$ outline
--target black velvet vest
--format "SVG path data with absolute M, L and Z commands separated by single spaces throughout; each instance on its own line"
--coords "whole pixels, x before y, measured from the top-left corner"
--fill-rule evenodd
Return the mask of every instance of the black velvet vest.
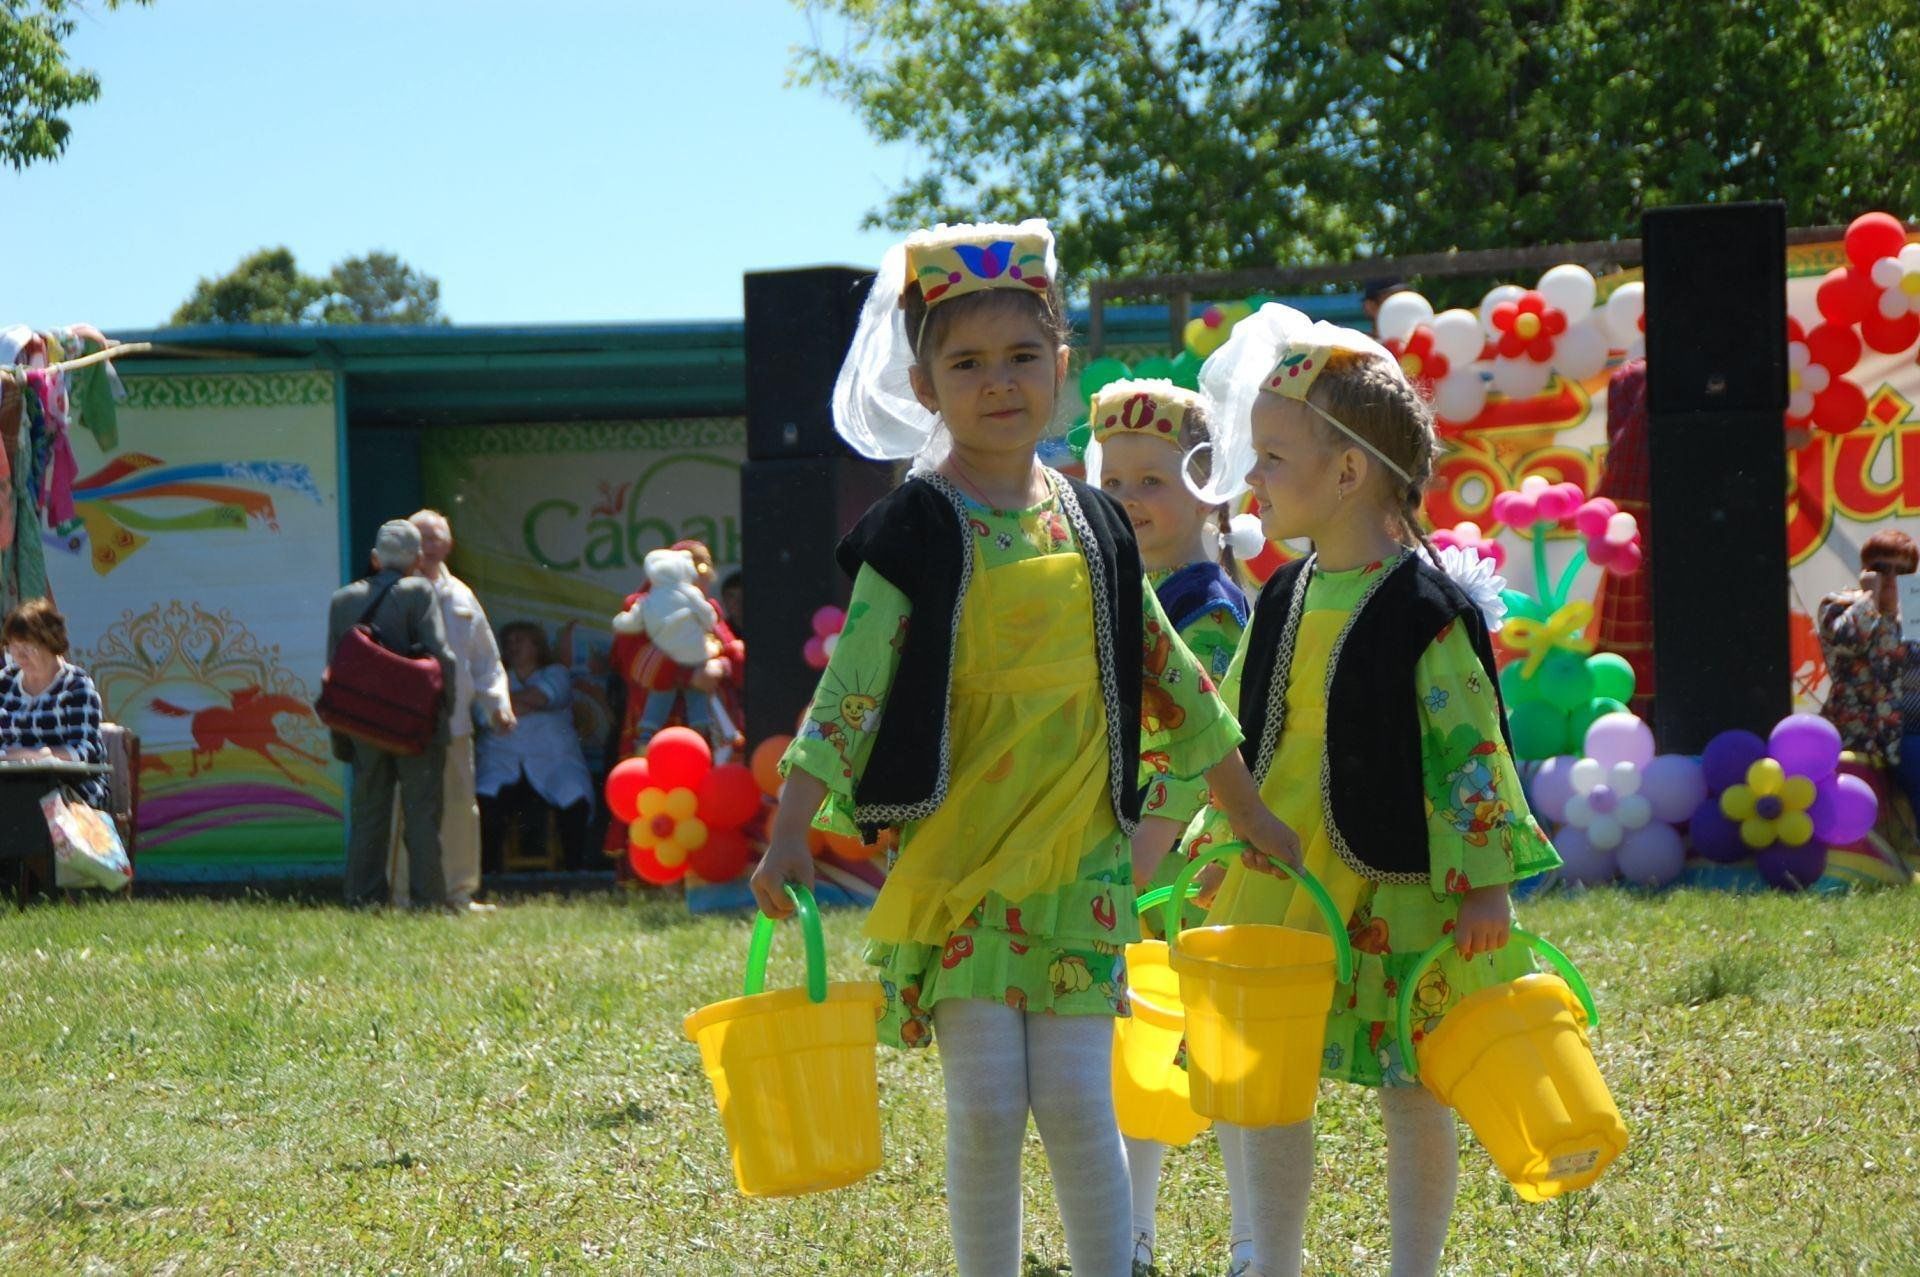
M 1490 637 L 1478 608 L 1453 581 L 1418 554 L 1408 554 L 1387 570 L 1359 603 L 1330 656 L 1326 752 L 1321 776 L 1322 812 L 1333 848 L 1350 869 L 1376 882 L 1427 883 L 1429 854 L 1416 666 L 1425 650 L 1452 624 L 1464 625 L 1497 698 L 1498 676 Z M 1304 608 L 1309 560 L 1285 564 L 1266 582 L 1254 611 L 1240 691 L 1239 719 L 1245 736 L 1241 749 L 1257 781 L 1262 781 L 1278 750 L 1295 638 Z
M 912 609 L 901 658 L 865 769 L 855 786 L 855 820 L 868 831 L 930 816 L 946 799 L 950 774 L 949 699 L 961 605 L 974 568 L 963 497 L 940 475 L 914 476 L 871 507 L 838 547 L 837 562 L 850 578 L 867 565 L 907 596 Z M 1141 799 L 1135 780 L 1139 765 L 1141 688 L 1143 675 L 1143 574 L 1130 522 L 1110 497 L 1078 482 L 1054 474 L 1063 513 L 1073 525 L 1088 566 L 1094 604 L 1094 643 L 1108 715 L 1110 793 L 1120 826 L 1130 834 L 1139 820 Z

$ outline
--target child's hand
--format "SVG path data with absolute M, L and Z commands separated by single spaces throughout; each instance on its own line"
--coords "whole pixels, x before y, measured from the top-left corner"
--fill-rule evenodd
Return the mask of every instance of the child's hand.
M 1183 829 L 1179 822 L 1162 817 L 1147 816 L 1142 818 L 1131 840 L 1133 880 L 1138 887 L 1150 882 L 1167 855 L 1178 842 Z
M 783 919 L 794 913 L 794 906 L 784 890 L 786 883 L 796 883 L 811 889 L 817 875 L 808 842 L 810 822 L 828 792 L 824 783 L 797 767 L 788 773 L 769 830 L 769 847 L 749 882 L 759 909 L 770 918 Z
M 1226 871 L 1224 863 L 1216 861 L 1209 864 L 1196 875 L 1194 881 L 1200 890 L 1192 897 L 1193 903 L 1204 909 L 1210 909 L 1220 887 L 1224 880 Z
M 795 906 L 784 890 L 786 883 L 796 883 L 811 889 L 815 883 L 816 873 L 812 855 L 804 839 L 785 838 L 776 833 L 750 880 L 750 886 L 760 910 L 770 918 L 783 919 L 795 912 Z
M 1297 871 L 1304 867 L 1300 838 L 1290 826 L 1262 806 L 1249 818 L 1233 821 L 1234 834 L 1251 845 L 1241 856 L 1242 863 L 1248 868 L 1271 875 L 1285 877 L 1277 862 Z
M 1472 889 L 1465 894 L 1454 930 L 1455 946 L 1461 957 L 1470 959 L 1481 954 L 1496 951 L 1507 944 L 1511 933 L 1511 911 L 1506 884 Z

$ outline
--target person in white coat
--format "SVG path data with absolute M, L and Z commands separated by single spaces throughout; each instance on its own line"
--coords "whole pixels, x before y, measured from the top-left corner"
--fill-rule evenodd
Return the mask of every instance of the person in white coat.
M 449 745 L 446 756 L 441 841 L 446 904 L 457 910 L 481 911 L 491 908 L 475 900 L 481 885 L 481 829 L 476 793 L 474 730 L 478 718 L 499 734 L 512 732 L 516 725 L 507 679 L 492 628 L 474 592 L 445 566 L 454 544 L 449 522 L 442 513 L 425 508 L 409 517 L 421 538 L 421 551 L 415 571 L 432 584 L 439 600 L 448 642 L 456 657 Z M 408 896 L 404 857 L 390 860 L 391 891 L 397 900 Z

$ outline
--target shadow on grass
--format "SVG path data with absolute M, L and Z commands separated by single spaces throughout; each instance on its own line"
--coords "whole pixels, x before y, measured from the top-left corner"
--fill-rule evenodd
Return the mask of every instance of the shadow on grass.
M 636 1101 L 630 1101 L 618 1108 L 604 1112 L 590 1119 L 587 1124 L 593 1130 L 611 1130 L 631 1126 L 647 1126 L 657 1121 L 660 1115 L 654 1110 Z
M 1767 970 L 1761 962 L 1750 954 L 1714 954 L 1704 961 L 1691 963 L 1682 973 L 1669 1000 L 1671 1005 L 1696 1007 L 1729 997 L 1751 997 L 1764 986 Z

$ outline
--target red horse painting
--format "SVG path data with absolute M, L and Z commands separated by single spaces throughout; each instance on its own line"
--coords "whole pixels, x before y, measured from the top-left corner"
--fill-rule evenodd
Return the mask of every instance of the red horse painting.
M 159 699 L 151 703 L 154 711 L 166 717 L 189 718 L 194 745 L 190 775 L 197 776 L 204 767 L 211 770 L 215 754 L 228 745 L 257 753 L 291 781 L 299 782 L 270 751 L 275 746 L 321 766 L 326 761 L 284 740 L 273 722 L 280 713 L 314 718 L 312 707 L 294 696 L 264 694 L 258 686 L 247 686 L 233 693 L 229 706 L 212 706 L 194 712 Z

